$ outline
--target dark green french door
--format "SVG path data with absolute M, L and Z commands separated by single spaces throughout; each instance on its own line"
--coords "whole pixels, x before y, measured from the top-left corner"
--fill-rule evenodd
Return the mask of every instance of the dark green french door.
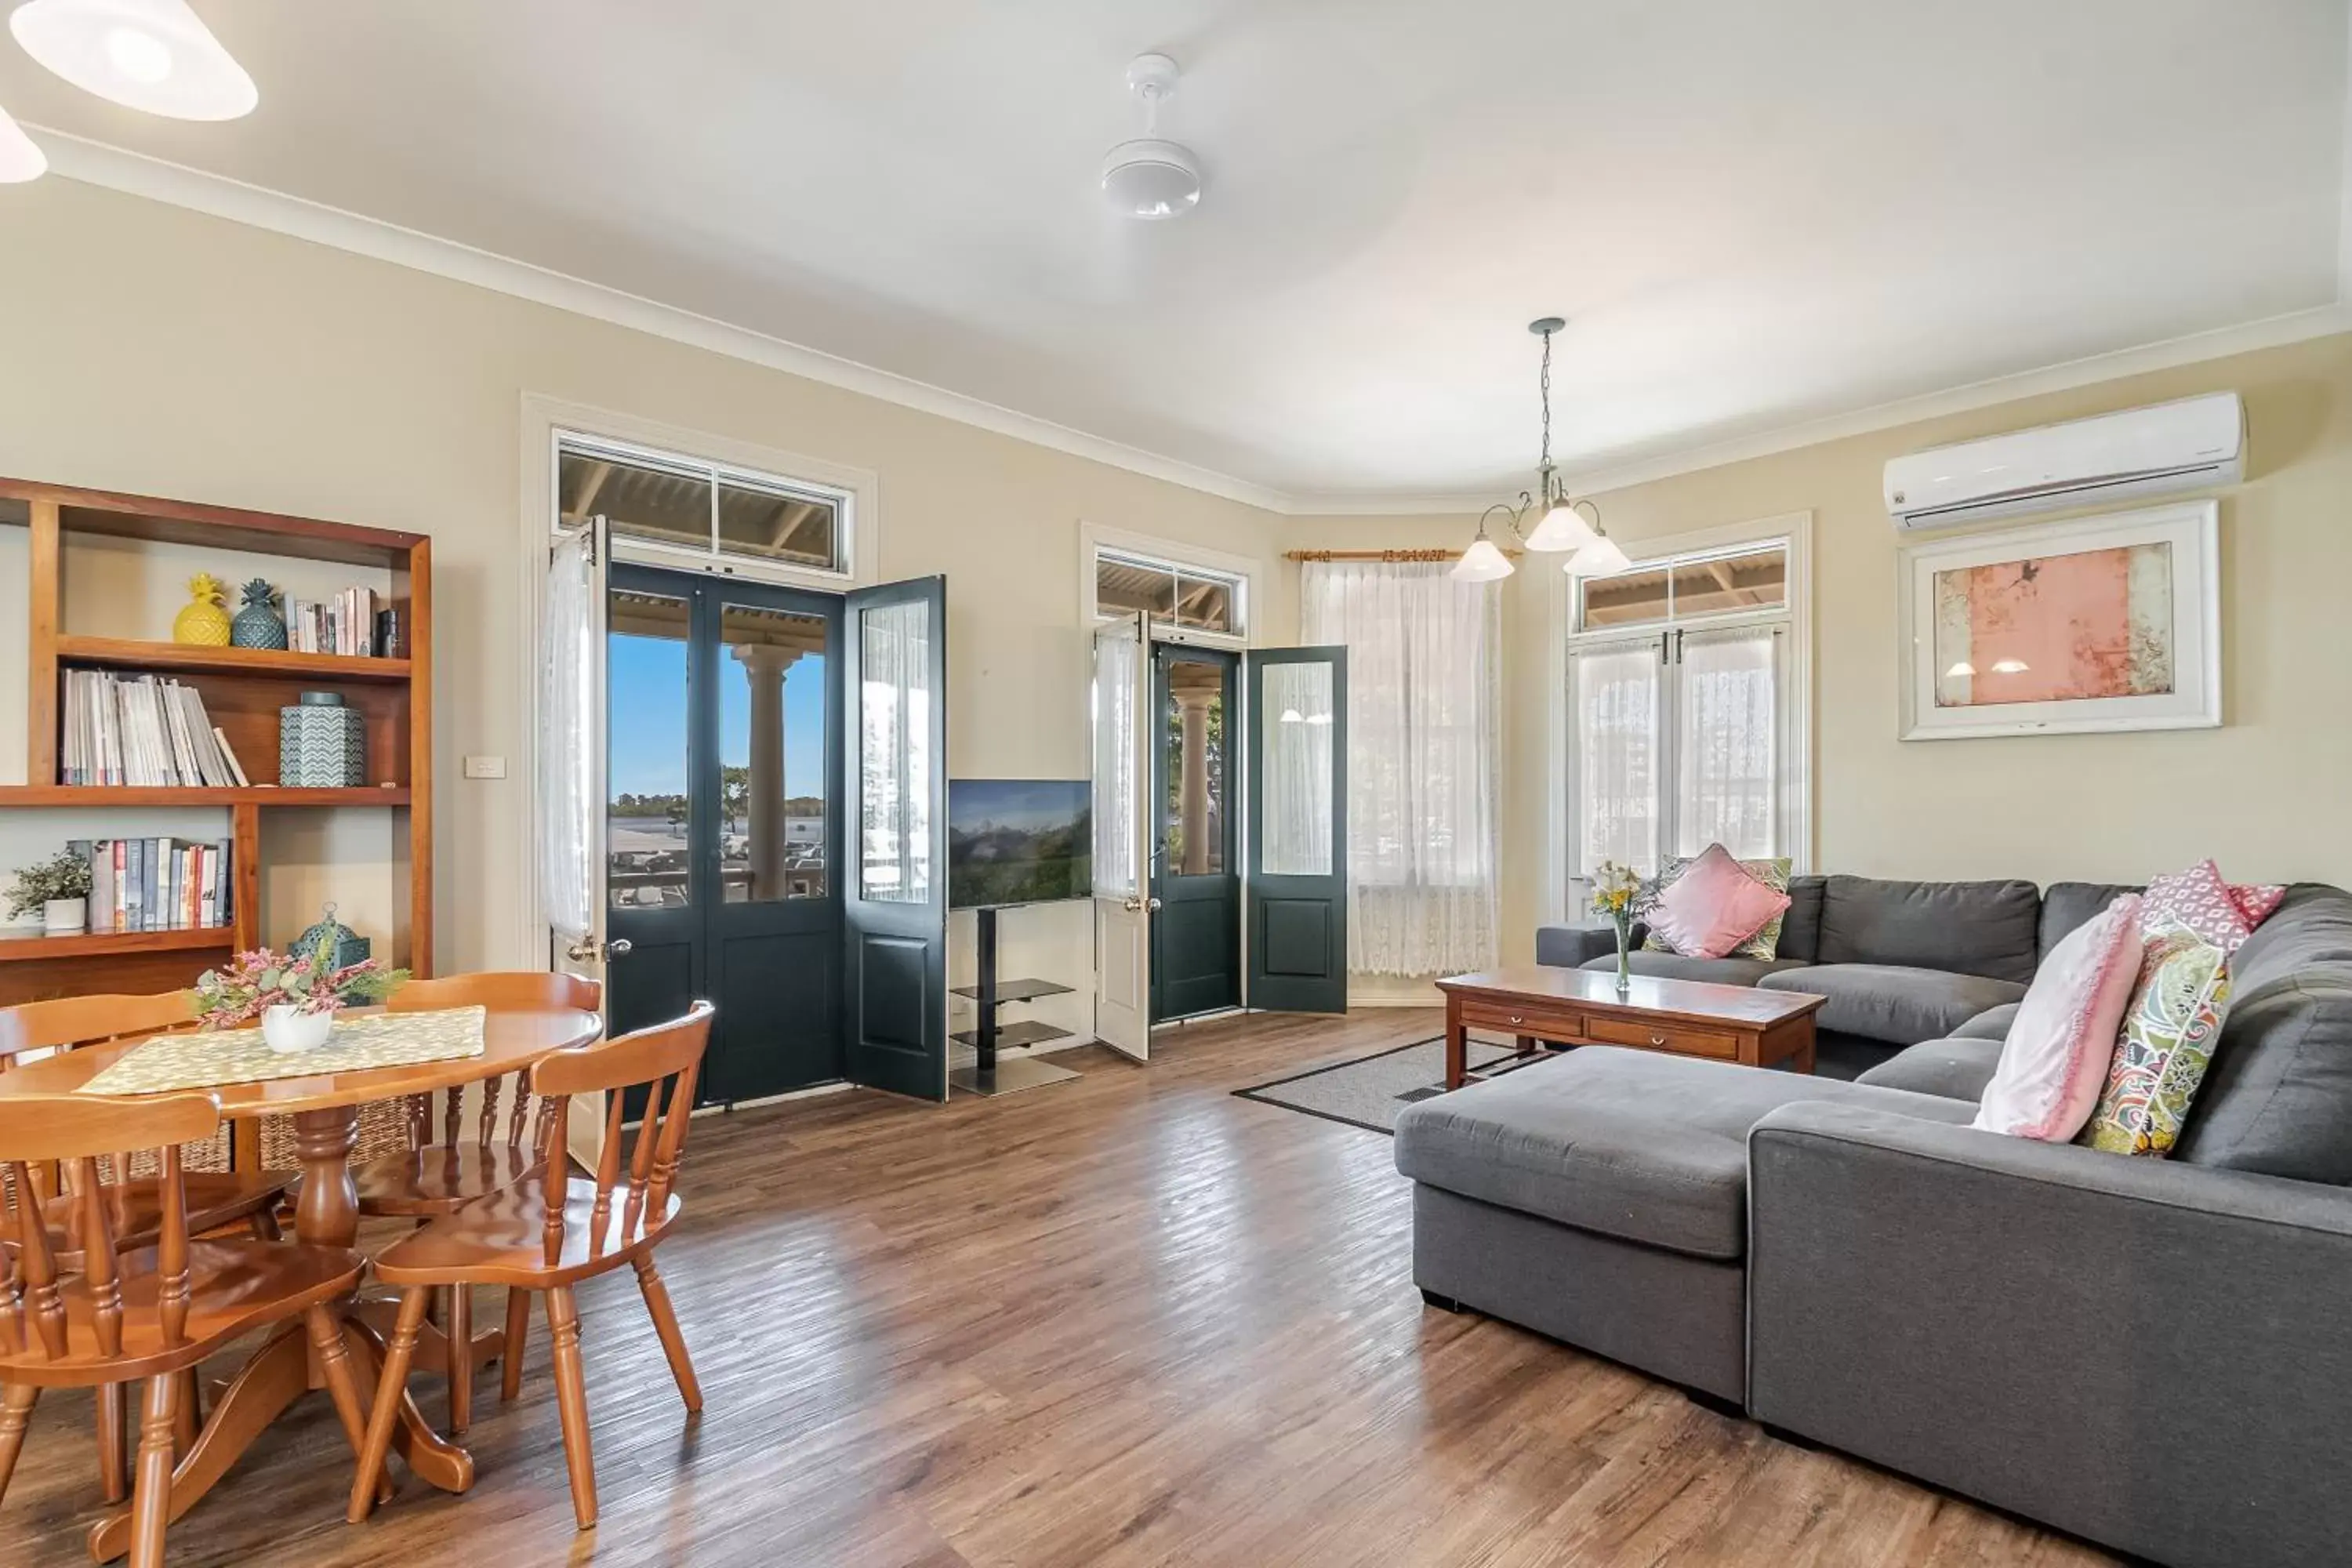
M 1163 643 L 1153 648 L 1154 835 L 1150 866 L 1151 1021 L 1158 1023 L 1241 1005 L 1241 882 L 1233 785 L 1237 660 L 1230 652 Z
M 610 1025 L 615 1033 L 677 1016 L 698 997 L 713 1001 L 718 1016 L 698 1092 L 707 1103 L 748 1100 L 842 1078 L 842 813 L 834 806 L 841 764 L 842 600 L 832 596 L 697 574 L 616 563 L 610 572 L 607 633 L 608 938 L 629 946 L 611 961 Z
M 1246 861 L 1247 999 L 1253 1009 L 1343 1014 L 1347 1006 L 1347 773 L 1349 753 L 1346 648 L 1328 647 L 1254 650 L 1247 655 L 1244 670 L 1249 828 Z

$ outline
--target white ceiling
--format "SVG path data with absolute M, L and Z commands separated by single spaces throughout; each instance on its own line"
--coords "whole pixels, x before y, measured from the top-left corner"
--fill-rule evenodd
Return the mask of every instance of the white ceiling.
M 1317 504 L 1519 487 L 1536 455 L 1533 315 L 1568 315 L 1556 367 L 1556 448 L 1571 469 L 1671 454 L 2000 376 L 2339 303 L 2347 51 L 2346 0 L 476 0 L 429 5 L 196 1 L 261 87 L 260 110 L 226 126 L 157 121 L 83 96 L 0 46 L 0 104 L 36 124 L 382 220 L 687 310 Z M 1093 190 L 1107 145 L 1139 132 L 1120 70 L 1143 47 L 1171 51 L 1187 71 L 1162 130 L 1192 144 L 1209 171 L 1201 211 L 1173 225 L 1119 224 Z

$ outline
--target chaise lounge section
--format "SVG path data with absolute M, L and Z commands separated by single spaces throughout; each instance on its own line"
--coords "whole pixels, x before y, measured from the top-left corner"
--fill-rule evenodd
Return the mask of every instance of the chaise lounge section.
M 2134 1554 L 2213 1568 L 2352 1562 L 2352 1373 L 2340 1303 L 2352 1299 L 2352 893 L 2298 885 L 2232 960 L 2234 997 L 2183 1139 L 2170 1160 L 2137 1158 L 1979 1132 L 1969 1127 L 2009 1020 L 1981 1014 L 1958 1036 L 1912 1045 L 1850 1083 L 1608 1047 L 1587 1047 L 1408 1108 L 1398 1122 L 1397 1164 L 1415 1184 L 1414 1279 L 1433 1300 L 1508 1319 L 1744 1407 L 1759 1420 Z

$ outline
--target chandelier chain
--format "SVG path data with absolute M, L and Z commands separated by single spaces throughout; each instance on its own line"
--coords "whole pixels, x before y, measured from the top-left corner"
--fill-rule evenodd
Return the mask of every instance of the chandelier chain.
M 1551 416 L 1549 398 L 1551 380 L 1551 362 L 1552 332 L 1547 331 L 1542 334 L 1542 346 L 1540 382 L 1540 395 L 1542 411 L 1540 471 L 1548 472 L 1550 467 L 1549 455 Z

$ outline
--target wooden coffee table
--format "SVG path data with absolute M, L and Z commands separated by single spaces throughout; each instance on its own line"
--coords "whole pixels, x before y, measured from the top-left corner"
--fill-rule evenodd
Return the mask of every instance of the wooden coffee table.
M 1475 1026 L 1513 1034 L 1519 1057 L 1532 1053 L 1540 1044 L 1622 1046 L 1770 1068 L 1789 1061 L 1800 1073 L 1813 1071 L 1815 1048 L 1814 1014 L 1826 1001 L 1818 995 L 1634 975 L 1621 994 L 1614 973 L 1527 964 L 1441 979 L 1437 984 L 1447 998 L 1445 1084 L 1449 1090 L 1480 1076 L 1466 1069 L 1466 1030 Z

